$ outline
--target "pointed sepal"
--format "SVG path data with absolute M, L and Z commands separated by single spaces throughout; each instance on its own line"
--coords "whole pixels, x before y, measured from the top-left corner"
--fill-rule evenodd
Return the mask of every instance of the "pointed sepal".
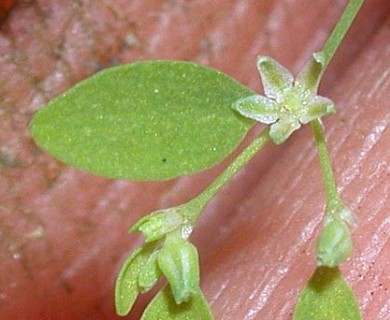
M 265 56 L 259 56 L 257 63 L 258 69 L 261 76 L 265 94 L 268 97 L 277 101 L 277 102 L 281 102 L 283 96 L 285 91 L 292 88 L 294 79 L 291 73 L 283 66 L 273 59 Z
M 115 287 L 115 305 L 116 311 L 118 315 L 123 316 L 127 315 L 130 311 L 137 297 L 140 292 L 140 288 L 138 282 L 138 278 L 143 269 L 144 266 L 154 249 L 154 245 L 145 245 L 132 253 L 125 261 L 117 277 Z

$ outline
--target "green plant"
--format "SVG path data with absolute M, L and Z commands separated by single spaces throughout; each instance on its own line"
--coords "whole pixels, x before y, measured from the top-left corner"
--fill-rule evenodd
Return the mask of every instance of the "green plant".
M 354 296 L 336 267 L 350 256 L 352 247 L 349 225 L 353 223 L 353 215 L 341 200 L 336 188 L 320 118 L 334 113 L 336 109 L 332 101 L 317 94 L 319 83 L 324 72 L 364 0 L 351 0 L 323 50 L 314 54 L 295 79 L 282 65 L 267 57 L 260 57 L 257 64 L 262 80 L 266 96 L 261 96 L 218 71 L 192 63 L 173 61 L 145 61 L 117 67 L 101 72 L 76 86 L 50 102 L 35 115 L 30 127 L 34 138 L 39 146 L 66 163 L 106 177 L 139 180 L 164 180 L 199 172 L 218 163 L 233 150 L 256 121 L 269 125 L 225 170 L 209 187 L 188 202 L 177 207 L 157 211 L 141 219 L 129 231 L 142 232 L 146 243 L 128 257 L 118 275 L 115 294 L 117 313 L 124 316 L 129 313 L 138 295 L 151 289 L 165 276 L 169 284 L 152 300 L 141 319 L 212 319 L 212 314 L 199 286 L 200 273 L 197 250 L 188 239 L 205 206 L 230 179 L 242 167 L 270 141 L 280 144 L 287 140 L 293 132 L 305 124 L 311 124 L 317 146 L 324 182 L 326 197 L 324 227 L 317 244 L 317 270 L 299 298 L 294 319 L 360 319 L 360 314 Z

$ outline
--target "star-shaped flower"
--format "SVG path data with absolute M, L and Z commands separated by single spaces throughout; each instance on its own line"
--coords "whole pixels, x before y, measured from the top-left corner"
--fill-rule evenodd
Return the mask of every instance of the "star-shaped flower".
M 305 66 L 294 81 L 292 74 L 285 68 L 277 62 L 271 58 L 262 56 L 258 58 L 257 66 L 262 80 L 266 96 L 256 95 L 242 98 L 233 103 L 232 108 L 236 110 L 244 116 L 265 124 L 271 124 L 270 133 L 271 139 L 277 144 L 283 143 L 296 130 L 300 128 L 302 124 L 306 124 L 315 119 L 319 119 L 323 116 L 335 113 L 335 108 L 334 104 L 330 99 L 317 95 L 317 90 L 320 78 L 322 74 L 322 64 L 319 56 L 314 55 L 312 59 Z

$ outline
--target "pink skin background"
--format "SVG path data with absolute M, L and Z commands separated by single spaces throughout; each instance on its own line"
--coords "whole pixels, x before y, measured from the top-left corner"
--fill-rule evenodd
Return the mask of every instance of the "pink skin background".
M 272 56 L 294 72 L 298 71 L 310 54 L 320 48 L 347 1 L 222 0 L 218 1 L 96 0 L 75 1 L 63 0 L 18 1 L 1 23 L 0 40 L 0 312 L 1 320 L 16 319 L 116 319 L 113 303 L 113 283 L 121 264 L 127 255 L 143 241 L 140 235 L 127 235 L 127 229 L 140 217 L 154 210 L 180 204 L 197 194 L 220 172 L 227 162 L 200 174 L 166 182 L 134 182 L 109 180 L 71 168 L 55 160 L 34 145 L 27 127 L 33 113 L 50 99 L 102 68 L 141 59 L 169 59 L 190 60 L 216 67 L 261 93 L 261 85 L 255 66 L 256 56 L 260 54 Z M 292 319 L 293 308 L 299 293 L 315 269 L 314 256 L 315 241 L 320 229 L 324 203 L 323 187 L 310 127 L 304 127 L 282 146 L 270 145 L 231 181 L 208 206 L 192 238 L 201 254 L 202 287 L 211 305 L 216 320 Z M 357 221 L 353 234 L 355 248 L 352 258 L 340 268 L 355 291 L 365 320 L 390 320 L 390 198 L 390 130 L 390 2 L 386 0 L 367 0 L 357 20 L 328 70 L 320 92 L 337 102 L 338 114 L 323 120 L 341 196 L 356 215 Z M 129 319 L 138 319 L 148 297 L 140 299 Z

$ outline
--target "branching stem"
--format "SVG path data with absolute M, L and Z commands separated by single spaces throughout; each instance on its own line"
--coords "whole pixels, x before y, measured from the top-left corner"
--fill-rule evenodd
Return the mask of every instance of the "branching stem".
M 263 130 L 260 136 L 253 140 L 248 147 L 247 146 L 222 173 L 218 176 L 214 182 L 207 187 L 204 191 L 195 198 L 187 204 L 192 207 L 193 210 L 188 211 L 187 219 L 189 220 L 190 224 L 194 225 L 199 217 L 203 209 L 207 204 L 224 185 L 243 167 L 261 150 L 270 139 L 269 134 L 269 129 L 267 128 Z

